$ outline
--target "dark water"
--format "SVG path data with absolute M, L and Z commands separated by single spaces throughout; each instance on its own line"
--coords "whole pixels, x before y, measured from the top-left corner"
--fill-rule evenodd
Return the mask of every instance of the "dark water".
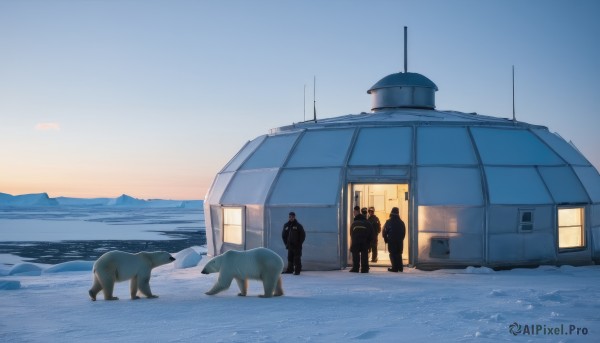
M 119 250 L 133 253 L 141 251 L 158 251 L 160 250 L 175 253 L 191 246 L 198 246 L 206 244 L 205 230 L 200 231 L 162 231 L 173 239 L 165 240 L 153 240 L 149 241 L 143 240 L 103 240 L 44 242 L 0 242 L 0 254 L 11 254 L 16 255 L 34 263 L 56 264 L 76 260 L 95 260 L 104 253 L 111 250 Z
M 5 209 L 0 209 L 0 227 L 3 219 L 38 219 L 42 226 L 45 221 L 79 220 L 85 222 L 100 222 L 106 225 L 121 225 L 124 230 L 128 229 L 127 225 L 142 225 L 152 228 L 147 231 L 156 233 L 162 239 L 152 240 L 121 239 L 101 240 L 62 240 L 58 239 L 54 241 L 3 241 L 0 235 L 0 254 L 11 254 L 33 263 L 56 264 L 76 260 L 95 260 L 104 253 L 111 250 L 118 250 L 135 253 L 141 251 L 156 251 L 161 250 L 174 253 L 189 247 L 205 245 L 206 240 L 203 211 L 198 209 L 191 210 L 181 209 L 37 209 Z

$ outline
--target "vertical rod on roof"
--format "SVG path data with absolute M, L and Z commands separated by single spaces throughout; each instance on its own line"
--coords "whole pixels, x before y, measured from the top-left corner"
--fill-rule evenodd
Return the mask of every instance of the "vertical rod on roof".
M 404 26 L 404 71 L 406 74 L 407 70 L 407 28 L 408 27 Z
M 313 97 L 314 115 L 314 121 L 316 124 L 317 120 L 316 105 L 316 76 L 314 76 L 313 93 Z
M 512 107 L 513 113 L 513 121 L 516 121 L 515 110 L 515 85 L 514 68 L 514 64 L 512 67 L 512 100 L 513 109 Z

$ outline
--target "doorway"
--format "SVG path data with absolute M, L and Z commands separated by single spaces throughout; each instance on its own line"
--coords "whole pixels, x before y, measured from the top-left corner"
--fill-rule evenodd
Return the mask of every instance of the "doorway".
M 367 184 L 359 183 L 353 183 L 349 185 L 349 192 L 347 212 L 348 214 L 347 237 L 347 250 L 350 246 L 351 242 L 350 231 L 350 227 L 353 221 L 353 210 L 354 206 L 365 207 L 374 207 L 375 211 L 375 215 L 380 219 L 382 232 L 385 223 L 393 207 L 399 207 L 400 217 L 404 222 L 406 227 L 406 235 L 404 240 L 403 257 L 403 265 L 409 264 L 409 212 L 409 189 L 408 184 L 391 184 L 371 183 Z M 381 233 L 379 232 L 377 250 L 378 248 L 377 262 L 369 262 L 373 266 L 391 266 L 388 250 Z M 348 265 L 352 265 L 351 254 L 348 254 Z M 371 252 L 368 259 L 371 260 L 372 254 Z

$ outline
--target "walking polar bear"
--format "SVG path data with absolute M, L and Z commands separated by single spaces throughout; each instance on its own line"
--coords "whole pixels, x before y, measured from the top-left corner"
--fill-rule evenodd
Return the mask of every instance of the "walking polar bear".
M 102 289 L 105 300 L 118 300 L 118 297 L 113 296 L 114 283 L 131 279 L 130 286 L 131 299 L 133 300 L 141 298 L 136 294 L 139 292 L 149 298 L 157 298 L 158 296 L 152 294 L 149 283 L 152 269 L 156 267 L 170 263 L 176 260 L 167 252 L 162 251 L 154 252 L 140 252 L 135 254 L 119 251 L 111 251 L 104 254 L 94 263 L 93 270 L 93 284 L 89 292 L 90 297 L 95 302 L 96 296 Z
M 216 294 L 229 288 L 233 279 L 235 279 L 239 287 L 240 291 L 239 296 L 246 296 L 248 285 L 248 279 L 263 280 L 264 295 L 258 296 L 268 298 L 274 296 L 279 296 L 283 295 L 281 275 L 284 265 L 282 258 L 274 252 L 265 248 L 256 248 L 245 251 L 228 251 L 221 255 L 215 257 L 208 262 L 202 270 L 201 274 L 219 273 L 218 279 L 214 286 L 204 294 L 211 295 Z

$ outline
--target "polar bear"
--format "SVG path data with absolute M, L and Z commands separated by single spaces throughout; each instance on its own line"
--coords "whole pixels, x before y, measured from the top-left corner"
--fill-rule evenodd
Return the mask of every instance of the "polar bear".
M 175 261 L 175 258 L 171 256 L 168 252 L 161 251 L 155 252 L 140 252 L 135 254 L 119 251 L 111 251 L 100 256 L 93 266 L 93 285 L 89 292 L 90 297 L 95 302 L 96 296 L 102 289 L 105 300 L 118 300 L 118 297 L 113 296 L 114 283 L 131 279 L 130 286 L 131 300 L 140 299 L 137 295 L 138 291 L 142 294 L 149 298 L 157 298 L 158 296 L 152 294 L 149 283 L 152 269 L 159 266 Z
M 266 248 L 256 248 L 245 251 L 238 251 L 230 250 L 221 255 L 215 257 L 208 262 L 202 270 L 201 274 L 219 273 L 218 279 L 214 286 L 204 294 L 213 295 L 229 288 L 233 279 L 235 279 L 240 290 L 239 296 L 246 296 L 248 285 L 248 279 L 263 280 L 264 295 L 258 296 L 268 298 L 274 296 L 279 296 L 283 295 L 281 275 L 284 265 L 282 258 L 274 252 Z

